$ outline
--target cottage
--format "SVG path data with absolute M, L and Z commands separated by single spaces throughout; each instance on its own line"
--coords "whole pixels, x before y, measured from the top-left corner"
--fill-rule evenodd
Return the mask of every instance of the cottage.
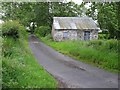
M 99 29 L 96 24 L 92 19 L 93 18 L 85 17 L 53 17 L 53 21 L 52 32 L 53 39 L 56 41 L 61 41 L 70 39 L 68 40 L 89 40 L 98 39 L 98 31 Z

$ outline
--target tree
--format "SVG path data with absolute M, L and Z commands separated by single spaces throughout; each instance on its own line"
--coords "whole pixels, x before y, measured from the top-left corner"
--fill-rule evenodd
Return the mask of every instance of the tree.
M 27 27 L 29 27 L 31 22 L 34 20 L 35 16 L 33 12 L 33 8 L 34 4 L 32 3 L 27 3 L 23 2 L 19 3 L 11 2 L 6 2 L 4 3 L 3 1 L 2 6 L 2 8 L 4 12 L 4 16 L 1 18 L 5 21 L 10 20 L 16 20 L 20 21 L 20 23 Z
M 99 25 L 102 30 L 107 29 L 110 35 L 109 38 L 118 38 L 118 33 L 120 30 L 118 27 L 119 26 L 118 23 L 118 10 L 119 12 L 118 5 L 120 4 L 118 4 L 114 2 L 115 3 L 111 2 L 113 3 L 92 3 L 90 10 L 89 8 L 86 14 L 91 17 L 95 20 L 97 20 Z M 94 10 L 97 10 L 98 13 L 94 13 L 97 12 Z
M 83 11 L 82 12 L 82 7 L 84 6 L 83 4 L 79 5 L 78 5 L 73 2 L 66 3 L 60 2 L 38 2 L 34 3 L 24 2 L 19 3 L 17 2 L 18 3 L 13 2 L 9 2 L 7 3 L 2 3 L 2 7 L 4 12 L 3 20 L 5 21 L 6 20 L 17 20 L 26 27 L 27 27 L 31 28 L 32 31 L 36 24 L 38 26 L 36 27 L 43 26 L 47 26 L 52 27 L 52 18 L 56 16 L 63 17 L 68 17 L 81 16 Z M 31 26 L 30 27 L 31 23 L 33 23 L 32 28 Z

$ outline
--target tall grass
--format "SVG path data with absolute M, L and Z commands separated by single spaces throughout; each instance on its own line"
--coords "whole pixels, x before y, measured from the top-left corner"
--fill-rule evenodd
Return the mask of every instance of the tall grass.
M 0 51 L 0 90 L 2 86 L 2 40 L 3 40 L 1 36 L 0 37 L 0 48 L 1 46 Z
M 38 63 L 30 52 L 31 52 L 28 47 L 27 49 L 28 45 L 27 42 L 23 41 L 27 44 L 23 44 L 25 45 L 25 47 L 21 46 L 20 42 L 18 41 L 16 41 L 11 38 L 7 39 L 9 38 L 5 39 L 3 44 L 4 50 L 3 48 L 4 56 L 2 58 L 2 68 L 3 78 L 2 76 L 3 82 L 3 88 L 55 88 L 57 87 L 57 83 L 55 79 L 44 70 Z
M 118 62 L 118 40 L 100 40 L 84 41 L 69 41 L 57 42 L 50 40 L 49 40 L 45 38 L 47 37 L 41 39 L 45 42 L 45 43 L 49 45 L 60 52 L 70 56 L 78 60 L 88 63 L 92 64 L 101 68 L 103 68 L 110 71 L 114 72 L 118 72 L 119 71 Z
M 21 27 L 21 25 L 16 25 L 12 24 L 14 23 L 13 21 L 11 25 L 9 21 L 9 26 L 8 24 L 4 24 L 4 26 L 3 30 L 6 30 L 3 36 L 2 53 L 2 87 L 3 89 L 7 88 L 27 88 L 56 88 L 57 86 L 57 81 L 48 73 L 41 67 L 35 59 L 35 58 L 32 54 L 29 47 L 27 38 L 28 36 L 26 35 L 28 35 L 25 31 L 25 30 L 22 25 L 22 32 L 21 30 L 20 32 L 21 28 L 20 29 L 17 27 Z M 8 32 L 11 32 L 11 28 L 17 29 L 17 31 L 18 37 L 14 37 L 11 33 Z M 6 29 L 8 28 L 9 30 Z M 14 28 L 15 26 L 16 28 Z M 12 32 L 14 32 L 13 30 Z

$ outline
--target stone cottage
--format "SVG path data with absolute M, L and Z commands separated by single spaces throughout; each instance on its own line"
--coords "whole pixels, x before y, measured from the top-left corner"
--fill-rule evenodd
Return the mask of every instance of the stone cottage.
M 53 17 L 53 21 L 52 32 L 53 39 L 56 41 L 61 41 L 70 39 L 68 40 L 89 40 L 98 39 L 98 31 L 99 29 L 96 24 L 92 19 L 93 18 L 85 17 Z

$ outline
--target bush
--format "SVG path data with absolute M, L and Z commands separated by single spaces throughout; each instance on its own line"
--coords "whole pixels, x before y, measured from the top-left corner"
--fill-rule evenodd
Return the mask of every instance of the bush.
M 45 36 L 45 39 L 50 40 L 54 41 L 53 40 L 52 35 L 51 34 L 47 34 L 49 35 Z
M 51 32 L 50 27 L 46 26 L 41 26 L 35 29 L 35 34 L 40 35 L 38 36 L 44 37 L 48 35 L 49 33 L 50 35 L 50 30 Z
M 118 51 L 118 40 L 110 40 L 106 41 L 105 45 L 106 49 L 108 49 L 112 51 Z
M 8 37 L 8 36 L 13 38 L 16 39 L 20 37 L 21 37 L 25 36 L 26 32 L 24 27 L 17 21 L 8 21 L 2 24 L 2 33 L 3 37 Z
M 98 47 L 102 45 L 103 43 L 103 41 L 101 40 L 92 40 L 88 42 L 87 46 Z
M 99 33 L 98 35 L 99 39 L 109 39 L 109 34 L 107 34 Z
M 17 43 L 22 44 L 19 42 L 24 42 L 24 40 L 27 36 L 27 34 L 25 28 L 17 21 L 8 21 L 2 24 L 2 31 L 3 41 L 2 48 L 3 56 L 6 57 L 12 57 L 12 53 L 16 52 L 15 51 L 14 48 Z
M 113 39 L 115 40 L 110 39 L 112 40 L 93 40 L 89 41 L 84 45 L 87 47 L 91 47 L 95 49 L 99 50 L 103 51 L 101 50 L 113 51 L 117 52 L 118 50 L 118 40 Z

